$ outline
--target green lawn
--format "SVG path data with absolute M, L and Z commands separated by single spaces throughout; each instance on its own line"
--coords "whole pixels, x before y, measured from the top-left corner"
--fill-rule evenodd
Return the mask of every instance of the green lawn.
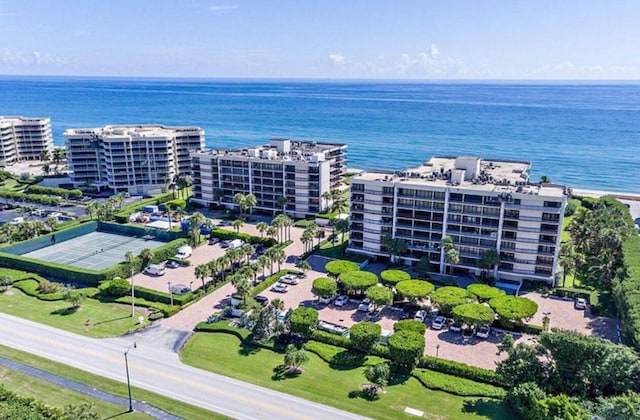
M 22 396 L 31 397 L 41 401 L 50 406 L 62 408 L 69 404 L 74 405 L 80 405 L 88 402 L 94 406 L 94 411 L 99 414 L 101 418 L 138 419 L 147 419 L 151 418 L 143 413 L 136 412 L 132 413 L 127 413 L 127 408 L 120 406 L 107 403 L 76 392 L 68 390 L 52 383 L 32 377 L 28 375 L 6 368 L 0 366 L 0 380 L 5 388 L 14 392 Z
M 362 367 L 333 369 L 313 353 L 309 353 L 309 362 L 302 367 L 306 370 L 301 376 L 279 380 L 273 378 L 274 368 L 283 363 L 283 355 L 269 350 L 241 345 L 238 337 L 217 333 L 196 333 L 182 351 L 181 357 L 184 362 L 193 366 L 311 400 L 363 415 L 382 419 L 417 418 L 404 414 L 404 408 L 409 407 L 424 411 L 427 418 L 468 419 L 474 418 L 509 419 L 514 417 L 505 403 L 497 400 L 460 397 L 445 393 L 426 389 L 415 378 L 409 378 L 401 382 L 385 387 L 386 392 L 378 400 L 370 401 L 357 397 L 349 398 L 350 391 L 359 391 L 366 382 L 362 373 Z
M 88 373 L 78 369 L 24 352 L 0 345 L 0 356 L 74 380 L 112 394 L 124 397 L 128 396 L 126 384 Z M 192 420 L 213 420 L 226 419 L 226 417 L 210 411 L 134 387 L 132 387 L 132 395 L 134 399 L 144 401 L 177 416 Z M 58 387 L 53 387 L 49 394 L 43 393 L 44 401 L 51 401 L 51 404 L 59 399 L 63 399 L 62 395 L 66 392 Z M 108 413 L 99 411 L 100 417 L 105 419 L 109 418 Z M 126 419 L 145 418 L 139 417 L 127 416 Z M 27 394 L 35 397 L 36 395 Z
M 137 316 L 132 319 L 130 306 L 112 303 L 102 303 L 94 299 L 87 299 L 83 301 L 80 308 L 76 311 L 69 311 L 70 305 L 64 301 L 42 301 L 25 294 L 17 288 L 11 288 L 8 292 L 0 295 L 0 312 L 5 313 L 87 336 L 100 338 L 105 337 L 120 336 L 131 330 L 136 328 Z

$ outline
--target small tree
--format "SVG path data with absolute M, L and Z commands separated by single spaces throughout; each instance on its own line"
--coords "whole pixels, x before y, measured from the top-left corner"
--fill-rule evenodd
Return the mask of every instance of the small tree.
M 485 252 L 478 261 L 477 265 L 482 271 L 482 280 L 485 281 L 487 275 L 487 271 L 493 269 L 500 264 L 500 255 L 496 249 L 492 249 Z
M 303 271 L 304 276 L 306 277 L 307 274 L 312 268 L 311 264 L 306 260 L 301 260 L 297 265 L 298 268 Z
M 360 270 L 360 267 L 356 263 L 346 260 L 336 260 L 328 262 L 325 266 L 325 270 L 330 276 L 337 277 L 343 273 Z
M 486 302 L 494 298 L 506 295 L 505 291 L 497 288 L 489 286 L 485 284 L 472 284 L 467 287 L 468 291 L 472 293 L 477 297 L 480 302 Z
M 63 297 L 65 301 L 71 305 L 73 310 L 79 309 L 82 303 L 86 297 L 83 293 L 70 287 L 66 289 Z
M 378 276 L 373 273 L 365 271 L 350 271 L 341 274 L 339 278 L 340 281 L 347 292 L 353 294 L 361 294 L 370 287 L 377 285 L 378 281 Z
M 319 318 L 318 311 L 312 308 L 300 307 L 292 311 L 290 318 L 291 332 L 302 336 L 308 338 L 317 327 Z
M 379 324 L 372 322 L 361 322 L 352 326 L 349 331 L 351 344 L 357 349 L 365 353 L 369 351 L 373 345 L 380 340 L 381 332 L 381 327 Z
M 337 291 L 337 284 L 336 280 L 325 277 L 321 277 L 314 279 L 312 287 L 312 292 L 317 296 L 321 298 L 331 298 L 336 295 Z
M 440 311 L 447 315 L 450 315 L 453 308 L 459 305 L 474 302 L 475 298 L 471 293 L 464 289 L 453 286 L 446 286 L 441 288 L 440 288 L 431 294 L 431 299 L 438 307 Z
M 366 290 L 366 297 L 370 299 L 370 300 L 376 308 L 391 305 L 393 301 L 393 294 L 391 290 L 383 286 L 377 285 L 371 287 Z
M 397 293 L 404 298 L 409 299 L 413 301 L 423 299 L 427 297 L 431 293 L 432 293 L 435 287 L 434 285 L 428 282 L 419 280 L 406 280 L 396 283 L 396 289 Z
M 289 373 L 295 373 L 297 374 L 302 373 L 301 365 L 307 362 L 309 358 L 305 350 L 298 349 L 295 345 L 291 344 L 287 347 L 284 359 L 284 364 L 288 369 Z
M 389 337 L 388 342 L 389 353 L 391 360 L 401 366 L 411 369 L 416 363 L 419 358 L 423 355 L 425 346 L 425 340 L 424 336 L 411 331 L 401 331 L 395 333 Z
M 530 299 L 513 296 L 502 296 L 490 300 L 489 304 L 496 312 L 502 321 L 521 323 L 525 320 L 531 318 L 538 311 L 538 304 Z
M 428 278 L 428 273 L 433 272 L 434 270 L 432 265 L 428 257 L 421 257 L 419 261 L 417 262 L 415 267 L 415 271 L 418 275 L 419 278 Z
M 368 382 L 369 382 L 369 386 L 368 390 L 371 395 L 377 395 L 382 388 L 387 385 L 390 375 L 390 368 L 388 363 L 383 362 L 373 365 L 367 365 L 364 370 L 363 374 Z
M 465 304 L 459 305 L 453 308 L 453 318 L 457 321 L 470 326 L 477 327 L 483 325 L 489 325 L 494 321 L 495 317 L 493 310 L 485 305 L 476 303 Z
M 510 352 L 512 348 L 513 348 L 515 344 L 515 340 L 512 334 L 508 333 L 505 333 L 501 342 L 501 343 L 497 345 L 498 350 L 498 354 L 501 354 L 503 352 Z
M 410 280 L 411 278 L 410 274 L 404 271 L 395 269 L 388 269 L 390 270 L 385 270 L 381 272 L 380 277 L 383 284 L 391 286 L 397 285 L 396 284 L 401 281 Z
M 105 290 L 110 296 L 119 297 L 124 296 L 129 294 L 131 290 L 131 284 L 125 279 L 120 278 L 116 278 L 110 281 L 109 281 L 107 286 Z
M 405 331 L 413 332 L 420 335 L 424 335 L 426 331 L 426 327 L 424 323 L 411 319 L 404 319 L 406 320 L 401 320 L 395 323 L 393 327 L 394 328 L 394 332 L 398 332 Z

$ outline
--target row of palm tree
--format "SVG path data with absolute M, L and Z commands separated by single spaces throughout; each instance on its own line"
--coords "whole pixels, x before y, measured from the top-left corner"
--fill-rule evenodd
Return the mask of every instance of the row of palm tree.
M 251 194 L 246 194 L 238 193 L 233 196 L 233 203 L 237 205 L 239 209 L 240 218 L 242 218 L 243 214 L 248 211 L 249 212 L 253 207 L 257 205 L 257 199 L 255 195 Z
M 325 208 L 329 209 L 330 212 L 341 212 L 345 210 L 348 203 L 348 196 L 342 190 L 338 189 L 331 189 L 331 190 L 324 192 L 321 197 L 325 202 Z
M 291 227 L 293 226 L 294 222 L 292 218 L 285 214 L 279 214 L 269 224 L 263 221 L 256 224 L 256 228 L 260 233 L 261 237 L 267 236 L 275 239 L 279 242 L 284 242 L 291 239 Z
M 45 175 L 48 175 L 53 172 L 57 174 L 60 173 L 60 168 L 66 158 L 66 148 L 55 148 L 52 154 L 47 150 L 42 150 L 40 153 L 40 159 L 44 164 L 42 170 Z

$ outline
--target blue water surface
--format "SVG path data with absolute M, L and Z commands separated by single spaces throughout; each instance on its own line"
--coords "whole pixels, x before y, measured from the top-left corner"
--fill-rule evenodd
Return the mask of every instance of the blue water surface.
M 96 127 L 108 124 L 130 124 L 159 123 L 169 125 L 196 125 L 205 129 L 208 147 L 238 147 L 265 143 L 270 138 L 279 137 L 347 143 L 349 167 L 399 170 L 426 160 L 433 155 L 468 155 L 532 161 L 534 179 L 546 173 L 552 180 L 576 187 L 640 193 L 640 85 L 619 83 L 588 84 L 507 82 L 477 83 L 380 82 L 362 81 L 282 81 L 18 77 L 0 77 L 0 115 L 51 116 L 55 144 L 64 145 L 63 131 L 68 128 Z

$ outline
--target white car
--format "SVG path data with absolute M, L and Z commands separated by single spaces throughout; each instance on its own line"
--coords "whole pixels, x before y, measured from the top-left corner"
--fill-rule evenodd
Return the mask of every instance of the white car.
M 442 316 L 437 316 L 432 323 L 431 327 L 435 330 L 439 330 L 443 328 L 446 322 L 446 318 Z
M 370 305 L 370 299 L 364 299 L 359 305 L 357 309 L 358 311 L 367 312 L 369 311 Z
M 279 279 L 280 284 L 281 283 L 292 285 L 296 285 L 299 283 L 299 279 L 296 275 L 288 274 L 283 276 Z
M 344 295 L 341 295 L 336 298 L 334 302 L 334 305 L 340 307 L 344 306 L 347 302 L 348 300 L 348 296 Z
M 587 303 L 586 305 L 586 300 L 583 298 L 577 298 L 575 302 L 575 309 L 582 310 L 586 309 Z
M 422 323 L 423 322 L 424 322 L 427 316 L 427 312 L 424 310 L 418 310 L 415 315 L 414 318 L 414 320 Z
M 485 339 L 489 337 L 490 329 L 490 327 L 486 325 L 484 325 L 480 327 L 480 329 L 476 332 L 476 336 L 480 338 L 485 338 Z
M 282 283 L 276 283 L 271 289 L 271 291 L 279 293 L 286 293 L 288 290 L 288 286 Z
M 161 276 L 165 274 L 165 269 L 164 267 L 160 265 L 155 265 L 153 264 L 148 266 L 144 269 L 144 273 L 149 275 L 156 276 Z

